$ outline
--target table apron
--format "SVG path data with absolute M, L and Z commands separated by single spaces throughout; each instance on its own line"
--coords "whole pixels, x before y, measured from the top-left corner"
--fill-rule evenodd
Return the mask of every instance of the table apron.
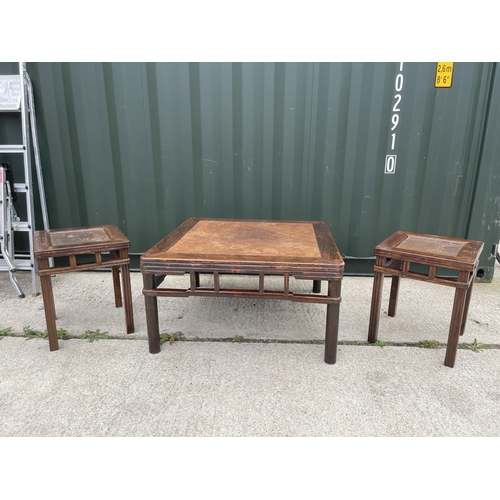
M 259 294 L 259 291 L 238 289 L 224 289 L 217 292 L 212 289 L 201 289 L 197 288 L 194 292 L 190 289 L 185 290 L 177 289 L 168 289 L 157 288 L 153 289 L 143 289 L 143 295 L 151 297 L 159 297 L 163 296 L 178 297 L 200 296 L 225 297 L 260 298 L 267 299 L 288 300 L 296 302 L 305 302 L 325 304 L 341 304 L 341 297 L 332 297 L 320 295 L 295 294 L 291 292 L 286 293 L 275 291 L 265 291 Z
M 326 280 L 342 279 L 343 275 L 344 265 L 338 268 L 324 267 L 311 268 L 312 266 L 271 266 L 254 265 L 250 264 L 220 265 L 212 265 L 188 264 L 184 263 L 180 266 L 171 264 L 146 262 L 148 263 L 141 262 L 141 272 L 148 274 L 176 275 L 195 271 L 194 272 L 211 274 L 215 272 L 220 274 L 275 275 L 288 275 L 297 279 Z
M 66 273 L 71 272 L 78 272 L 98 269 L 109 268 L 117 266 L 126 265 L 130 265 L 130 259 L 118 259 L 106 261 L 101 264 L 92 263 L 80 264 L 75 267 L 68 266 L 62 267 L 56 267 L 45 269 L 39 269 L 38 273 L 40 277 L 41 276 L 47 276 Z
M 429 282 L 457 288 L 468 288 L 474 279 L 474 272 L 471 272 L 466 282 L 460 281 L 454 278 L 436 278 L 438 277 L 431 278 L 424 274 L 407 271 L 407 272 L 388 267 L 374 265 L 374 273 L 381 273 L 404 278 L 408 278 L 426 282 Z M 464 273 L 468 271 L 460 271 Z

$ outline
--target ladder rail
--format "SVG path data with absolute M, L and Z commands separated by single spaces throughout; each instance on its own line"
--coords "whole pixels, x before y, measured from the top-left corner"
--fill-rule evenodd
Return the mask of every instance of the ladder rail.
M 37 290 L 36 273 L 37 275 L 36 261 L 34 257 L 34 229 L 35 225 L 34 206 L 31 154 L 31 141 L 29 125 L 29 114 L 27 102 L 28 96 L 26 81 L 25 76 L 26 71 L 24 62 L 19 62 L 19 71 L 21 94 L 21 120 L 24 151 L 23 150 L 24 166 L 24 175 L 25 185 L 29 188 L 26 194 L 28 231 L 28 235 L 30 251 L 30 259 L 33 272 L 31 273 L 32 281 L 32 292 L 34 296 L 37 295 Z
M 7 89 L 14 88 L 14 93 L 7 98 L 7 104 L 2 111 L 13 112 L 19 112 L 21 116 L 21 122 L 22 144 L 0 145 L 0 153 L 18 153 L 23 155 L 24 181 L 15 183 L 13 187 L 15 193 L 23 193 L 26 204 L 27 221 L 16 220 L 12 203 L 12 193 L 8 193 L 4 182 L 3 191 L 3 197 L 4 201 L 0 207 L 0 213 L 2 221 L 0 248 L 2 257 L 3 265 L 0 266 L 0 270 L 8 270 L 10 280 L 21 298 L 25 296 L 12 273 L 19 269 L 31 271 L 33 296 L 37 296 L 37 262 L 34 256 L 34 241 L 35 221 L 32 158 L 31 154 L 32 148 L 37 179 L 43 224 L 45 230 L 50 229 L 42 172 L 36 120 L 33 86 L 24 62 L 18 62 L 19 75 L 7 75 Z M 28 232 L 29 246 L 29 255 L 21 260 L 14 251 L 14 234 L 18 231 Z M 50 266 L 53 267 L 53 259 L 50 259 Z M 9 98 L 12 100 L 9 106 Z
M 28 104 L 29 108 L 32 140 L 35 162 L 39 191 L 42 215 L 44 229 L 46 230 L 50 229 L 45 193 L 44 183 L 43 179 L 37 130 L 35 109 L 34 96 L 32 82 L 27 71 L 24 63 L 22 62 L 27 85 Z

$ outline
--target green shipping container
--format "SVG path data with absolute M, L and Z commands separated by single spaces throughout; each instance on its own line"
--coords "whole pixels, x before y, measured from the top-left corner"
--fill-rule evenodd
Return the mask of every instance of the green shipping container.
M 495 247 L 500 237 L 500 83 L 495 63 L 454 63 L 451 88 L 435 88 L 437 63 L 27 63 L 34 87 L 39 138 L 50 222 L 53 228 L 114 223 L 131 239 L 131 253 L 138 256 L 189 217 L 316 220 L 326 221 L 346 261 L 346 274 L 372 274 L 374 246 L 398 229 L 485 241 L 478 277 L 483 281 L 492 281 Z M 0 117 L 0 143 L 15 143 L 19 133 L 12 118 Z M 17 73 L 16 63 L 0 63 L 0 74 Z M 442 76 L 451 76 L 446 62 Z M 2 156 L 1 161 L 16 161 Z

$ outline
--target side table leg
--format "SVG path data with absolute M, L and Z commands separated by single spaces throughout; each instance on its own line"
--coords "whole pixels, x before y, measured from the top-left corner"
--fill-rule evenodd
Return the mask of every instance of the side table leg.
M 470 303 L 473 285 L 475 276 L 474 277 L 467 291 L 465 306 L 460 331 L 460 335 L 464 335 L 467 320 L 469 307 Z
M 152 354 L 159 353 L 161 349 L 160 346 L 160 340 L 158 319 L 157 296 L 147 296 L 146 294 L 145 298 L 146 318 L 149 343 L 149 352 Z M 143 273 L 144 290 L 155 290 L 155 274 L 147 274 Z
M 392 276 L 390 296 L 388 312 L 388 316 L 395 317 L 396 314 L 398 297 L 400 280 L 400 276 Z M 396 261 L 395 265 L 398 270 L 401 266 L 401 261 Z
M 321 291 L 321 280 L 313 280 L 313 293 L 320 293 Z
M 122 307 L 122 300 L 120 282 L 120 271 L 119 266 L 113 266 L 112 269 L 113 282 L 115 301 L 115 305 L 117 308 Z M 111 252 L 112 259 L 113 258 L 119 259 L 116 252 Z
M 51 278 L 50 274 L 48 275 L 40 276 L 45 315 L 47 328 L 50 351 L 55 351 L 59 349 L 56 325 L 56 317 L 55 308 Z M 39 271 L 49 269 L 49 264 L 48 259 L 40 259 L 38 262 Z
M 338 336 L 338 328 L 339 318 L 340 302 L 327 305 L 326 331 L 325 340 L 325 352 L 324 361 L 328 364 L 335 364 L 337 356 Z M 336 280 L 334 281 L 328 281 L 328 296 L 334 298 L 340 298 L 341 290 L 341 280 Z
M 368 342 L 373 343 L 377 340 L 379 322 L 381 301 L 383 285 L 383 272 L 375 272 L 374 277 L 371 306 L 368 337 Z M 383 257 L 376 257 L 376 266 L 383 266 Z
M 121 270 L 123 290 L 123 294 L 125 310 L 126 324 L 126 329 L 128 334 L 134 333 L 135 329 L 134 325 L 133 310 L 131 289 L 130 276 L 130 268 L 129 264 L 121 265 Z M 120 259 L 128 259 L 128 250 L 123 248 L 120 252 Z
M 449 334 L 444 364 L 452 369 L 455 363 L 458 345 L 458 342 L 462 325 L 462 320 L 464 313 L 467 291 L 466 289 L 456 288 L 455 295 Z

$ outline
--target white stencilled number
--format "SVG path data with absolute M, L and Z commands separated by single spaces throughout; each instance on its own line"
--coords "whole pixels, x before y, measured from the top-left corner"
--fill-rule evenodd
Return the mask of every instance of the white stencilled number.
M 401 110 L 400 105 L 403 96 L 399 93 L 402 91 L 404 82 L 403 72 L 403 65 L 402 61 L 399 65 L 399 72 L 396 77 L 394 87 L 397 93 L 394 96 L 395 101 L 392 110 L 393 114 L 391 116 L 391 126 L 390 131 L 392 132 L 390 146 L 391 152 L 395 151 L 396 141 L 396 130 L 399 124 L 400 118 L 399 114 Z M 385 165 L 385 173 L 390 174 L 394 174 L 395 172 L 397 155 L 387 155 Z
M 401 97 L 402 98 L 400 94 L 397 94 L 393 97 L 395 97 L 396 101 L 393 108 L 393 112 L 399 112 L 400 110 L 398 106 L 401 101 Z
M 386 158 L 385 169 L 385 173 L 392 174 L 396 173 L 395 172 L 397 155 L 387 155 Z
M 397 126 L 399 122 L 399 116 L 398 114 L 394 114 L 392 117 L 392 121 L 391 119 L 393 126 L 391 127 L 391 131 L 395 129 Z
M 396 78 L 395 86 L 395 90 L 398 92 L 400 92 L 402 90 L 403 86 L 403 74 L 401 73 L 399 73 Z

